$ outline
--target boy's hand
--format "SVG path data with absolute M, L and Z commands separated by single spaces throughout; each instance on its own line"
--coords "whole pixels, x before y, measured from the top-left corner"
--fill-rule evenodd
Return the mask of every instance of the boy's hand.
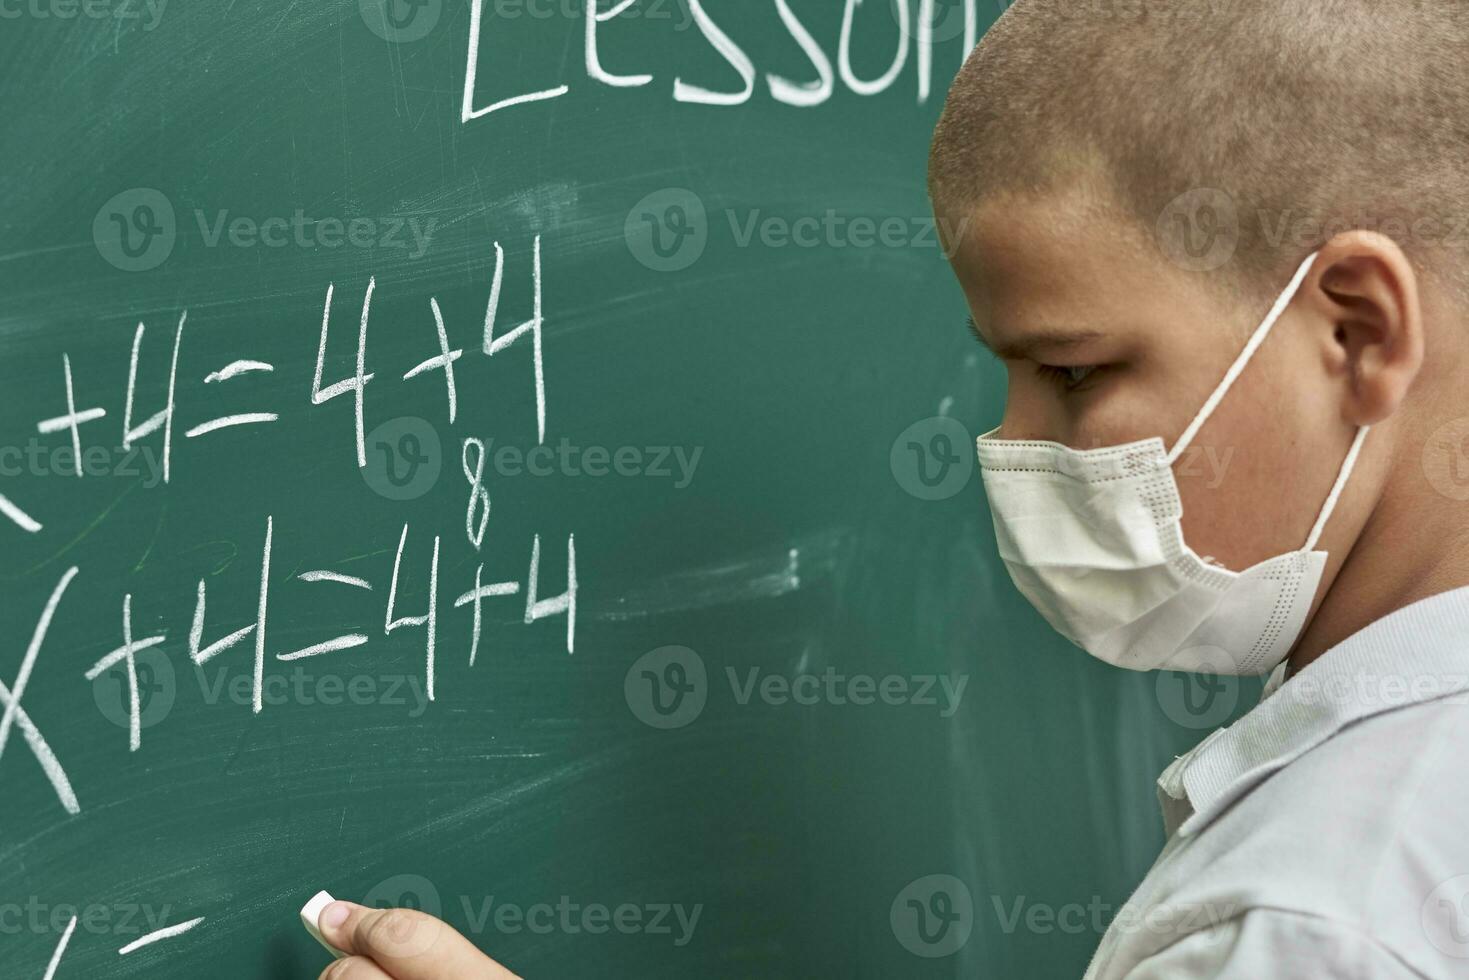
M 439 980 L 444 977 L 461 980 L 519 980 L 515 975 L 487 957 L 454 929 L 426 913 L 405 909 L 369 909 L 352 903 L 336 901 L 322 911 L 318 929 L 330 944 L 350 955 L 331 964 L 321 974 L 319 980 Z

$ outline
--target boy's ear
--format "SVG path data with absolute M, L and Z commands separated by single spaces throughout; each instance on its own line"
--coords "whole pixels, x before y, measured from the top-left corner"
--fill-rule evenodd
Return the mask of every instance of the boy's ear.
M 1353 231 L 1336 236 L 1322 248 L 1311 275 L 1318 310 L 1326 317 L 1323 348 L 1327 370 L 1344 382 L 1343 418 L 1353 425 L 1376 425 L 1389 417 L 1400 407 L 1420 370 L 1424 354 L 1424 332 L 1417 276 L 1405 255 L 1393 239 L 1373 232 Z

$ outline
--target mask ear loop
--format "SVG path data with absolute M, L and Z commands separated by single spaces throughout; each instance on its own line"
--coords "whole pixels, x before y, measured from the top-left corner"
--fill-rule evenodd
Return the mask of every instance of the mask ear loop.
M 1177 461 L 1216 409 L 1295 296 L 1319 253 L 1312 253 L 1302 264 L 1287 288 L 1280 296 L 1265 319 L 1256 330 L 1214 391 L 1168 455 L 1167 460 L 1170 467 Z
M 1313 253 L 1306 258 L 1285 290 L 1227 371 L 1225 376 L 1167 456 L 1167 461 L 1170 467 L 1176 462 L 1211 416 L 1297 294 L 1319 253 Z M 1371 426 L 1360 426 L 1340 469 L 1334 484 L 1302 549 L 1307 552 L 1314 550 L 1355 466 Z
M 1340 470 L 1334 485 L 1302 549 L 1307 552 L 1314 551 L 1327 522 L 1336 506 L 1357 461 L 1366 438 L 1370 430 L 1370 426 L 1360 426 Z

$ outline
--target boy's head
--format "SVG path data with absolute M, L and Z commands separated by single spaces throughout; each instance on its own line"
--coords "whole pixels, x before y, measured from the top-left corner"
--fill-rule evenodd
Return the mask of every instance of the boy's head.
M 1469 255 L 1469 230 L 1452 227 L 1454 217 L 1469 216 L 1469 12 L 1458 0 L 1020 0 L 989 31 L 952 86 L 932 147 L 930 181 L 934 202 L 942 209 L 959 210 L 998 195 L 1088 186 L 1097 204 L 1131 220 L 1170 256 L 1201 269 L 1225 259 L 1224 250 L 1179 240 L 1179 229 L 1157 223 L 1196 217 L 1195 239 L 1204 237 L 1212 220 L 1226 245 L 1238 232 L 1225 272 L 1256 291 L 1273 292 L 1302 256 L 1325 241 L 1306 234 L 1314 223 L 1329 228 L 1381 227 L 1408 246 L 1445 241 Z
M 948 243 L 981 339 L 1004 358 L 1010 377 L 1002 438 L 1039 438 L 1085 449 L 1159 435 L 1172 446 L 1306 255 L 1321 253 L 1292 305 L 1176 469 L 1185 508 L 1184 533 L 1195 549 L 1236 570 L 1301 546 L 1360 424 L 1376 428 L 1320 547 L 1332 554 L 1324 582 L 1331 584 L 1346 553 L 1366 539 L 1403 534 L 1417 508 L 1446 503 L 1427 491 L 1421 467 L 1425 440 L 1440 424 L 1468 413 L 1463 305 L 1469 274 L 1469 8 L 1455 0 L 1143 0 L 1019 0 L 989 32 L 958 75 L 936 131 L 930 159 L 930 192 L 943 227 L 959 229 Z

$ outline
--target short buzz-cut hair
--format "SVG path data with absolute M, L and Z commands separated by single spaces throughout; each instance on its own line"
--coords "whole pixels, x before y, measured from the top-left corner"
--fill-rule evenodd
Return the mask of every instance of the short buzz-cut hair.
M 938 210 L 972 208 L 1002 193 L 1040 194 L 1065 186 L 1101 189 L 1106 207 L 1137 223 L 1153 241 L 1177 202 L 1223 202 L 1238 226 L 1238 237 L 1221 269 L 1250 291 L 1278 287 L 1293 265 L 1339 232 L 1361 227 L 1389 235 L 1421 268 L 1464 291 L 1462 267 L 1469 252 L 1469 0 L 1018 0 L 990 29 L 958 73 L 938 124 L 930 153 L 929 191 Z

